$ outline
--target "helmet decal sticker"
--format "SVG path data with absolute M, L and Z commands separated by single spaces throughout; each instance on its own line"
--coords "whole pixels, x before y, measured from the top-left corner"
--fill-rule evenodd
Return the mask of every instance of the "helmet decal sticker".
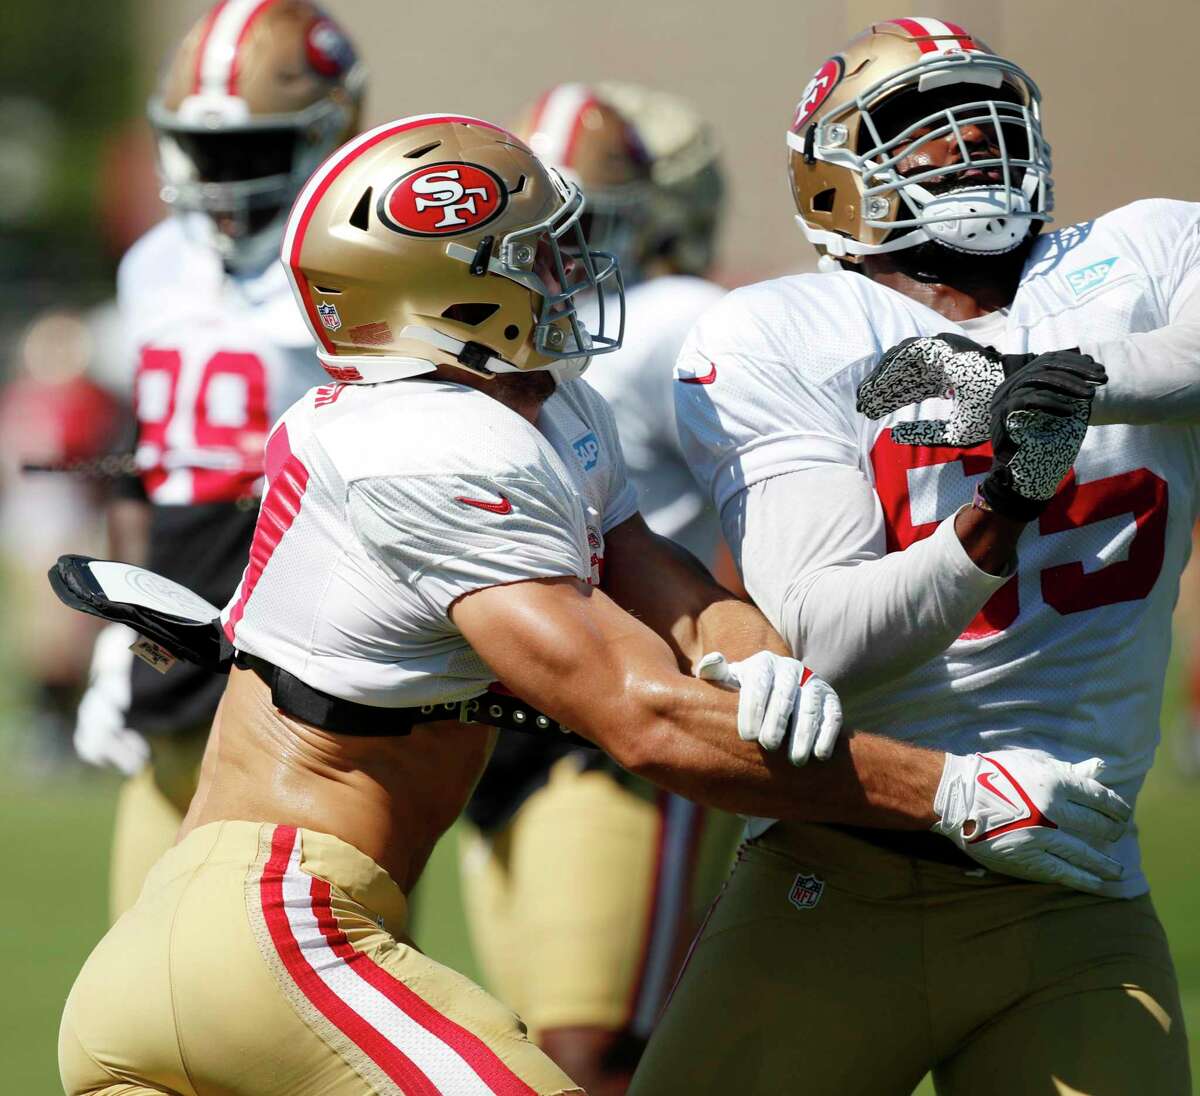
M 797 105 L 791 128 L 792 132 L 800 133 L 801 129 L 827 98 L 842 78 L 844 65 L 840 55 L 828 60 L 820 67 L 806 86 Z
M 508 194 L 503 182 L 495 173 L 481 165 L 462 162 L 445 162 L 419 167 L 396 180 L 384 190 L 377 204 L 377 212 L 382 223 L 392 230 L 409 236 L 428 237 L 458 235 L 478 229 L 498 217 L 506 209 Z
M 305 53 L 308 64 L 316 73 L 327 79 L 336 79 L 353 67 L 356 59 L 353 46 L 343 32 L 329 18 L 319 17 L 311 23 L 305 36 Z

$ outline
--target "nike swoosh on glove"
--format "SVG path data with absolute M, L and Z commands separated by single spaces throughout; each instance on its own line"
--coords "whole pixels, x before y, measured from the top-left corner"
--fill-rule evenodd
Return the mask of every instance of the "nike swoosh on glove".
M 1128 802 L 1098 781 L 1105 765 L 1099 757 L 1071 765 L 1041 751 L 1013 748 L 963 756 L 948 754 L 933 805 L 939 820 L 931 828 L 954 842 L 965 853 L 990 870 L 1037 882 L 1056 883 L 1095 894 L 1105 883 L 1121 879 L 1122 865 L 1096 847 L 1114 842 L 1126 832 L 1132 812 Z
M 755 741 L 766 750 L 777 750 L 787 741 L 789 761 L 801 767 L 813 756 L 826 761 L 832 756 L 842 724 L 841 702 L 832 687 L 796 659 L 761 651 L 740 662 L 728 662 L 720 652 L 707 653 L 695 666 L 695 676 L 739 691 L 738 734 L 743 741 Z

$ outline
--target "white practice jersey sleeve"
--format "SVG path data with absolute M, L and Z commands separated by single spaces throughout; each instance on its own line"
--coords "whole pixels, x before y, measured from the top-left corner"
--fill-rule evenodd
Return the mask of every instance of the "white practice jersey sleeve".
M 834 320 L 844 310 L 844 299 L 799 313 L 784 300 L 754 287 L 731 294 L 701 320 L 685 345 L 676 368 L 676 410 L 680 436 L 693 471 L 720 511 L 723 528 L 751 597 L 807 664 L 848 693 L 902 674 L 948 646 L 1010 575 L 988 575 L 969 559 L 947 517 L 933 536 L 888 555 L 882 509 L 862 462 L 861 425 L 854 413 L 856 377 L 844 366 L 878 356 L 870 325 L 852 330 Z M 816 277 L 808 296 L 819 296 L 822 288 L 855 289 L 854 282 Z
M 571 576 L 586 580 L 591 569 L 580 548 L 587 542 L 579 508 L 570 487 L 543 467 L 490 472 L 366 478 L 349 484 L 347 510 L 350 521 L 370 557 L 389 574 L 418 594 L 433 614 L 443 618 L 458 598 L 478 589 L 536 578 Z
M 885 528 L 873 487 L 858 470 L 845 466 L 825 465 L 761 481 L 735 497 L 721 515 L 728 542 L 740 545 L 738 562 L 749 594 L 806 664 L 849 696 L 914 669 L 947 647 L 1010 574 L 994 576 L 980 570 L 963 550 L 950 517 L 943 520 L 932 535 L 901 552 L 886 554 Z
M 1105 365 L 1109 379 L 1097 394 L 1092 413 L 1092 424 L 1123 423 L 1200 423 L 1200 204 L 1161 201 L 1153 203 L 1158 221 L 1167 221 L 1166 230 L 1141 239 L 1145 263 L 1154 265 L 1155 284 L 1168 320 L 1167 326 L 1113 340 L 1081 343 L 1081 349 Z

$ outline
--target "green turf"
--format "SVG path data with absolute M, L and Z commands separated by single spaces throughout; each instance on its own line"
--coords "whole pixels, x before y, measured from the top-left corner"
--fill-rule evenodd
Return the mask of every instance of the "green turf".
M 54 1044 L 61 1005 L 76 970 L 104 928 L 106 849 L 117 781 L 90 770 L 65 777 L 33 779 L 27 774 L 14 716 L 0 717 L 0 820 L 8 882 L 0 894 L 0 978 L 5 989 L 0 1021 L 1 1092 L 22 1096 L 48 1096 L 58 1091 Z M 1175 773 L 1169 758 L 1161 758 L 1138 805 L 1148 871 L 1154 887 L 1154 898 L 1169 933 L 1181 981 L 1189 1030 L 1200 1033 L 1200 874 L 1195 843 L 1200 830 L 1200 783 L 1185 781 Z M 415 937 L 432 955 L 476 977 L 457 900 L 457 884 L 451 836 L 439 846 L 418 892 Z M 1193 1072 L 1200 1077 L 1200 1060 L 1193 1040 Z M 927 1082 L 917 1091 L 923 1096 L 933 1091 Z

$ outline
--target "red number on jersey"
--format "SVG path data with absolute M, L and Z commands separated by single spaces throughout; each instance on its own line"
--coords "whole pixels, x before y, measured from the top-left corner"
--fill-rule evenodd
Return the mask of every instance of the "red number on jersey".
M 175 450 L 204 449 L 216 453 L 229 467 L 217 468 L 192 467 L 186 471 L 191 481 L 189 503 L 231 501 L 249 494 L 262 472 L 262 449 L 269 426 L 266 369 L 255 354 L 219 351 L 205 363 L 191 410 L 191 431 L 175 418 L 181 410 L 177 398 L 182 371 L 182 358 L 178 351 L 146 346 L 142 351 L 135 387 L 135 402 L 139 425 L 139 451 L 150 464 L 143 476 L 150 497 L 169 477 L 165 454 Z
M 244 615 L 245 607 L 273 554 L 298 515 L 309 477 L 308 469 L 291 451 L 286 424 L 281 424 L 268 440 L 265 449 L 265 469 L 267 488 L 260 508 L 250 549 L 249 558 L 235 602 L 225 625 L 226 636 L 233 643 L 237 624 Z
M 1136 528 L 1125 559 L 1086 574 L 1082 562 L 1069 562 L 1044 568 L 1039 575 L 1043 600 L 1062 615 L 1147 597 L 1158 578 L 1165 556 L 1168 484 L 1148 469 L 1143 468 L 1080 485 L 1071 472 L 1038 522 L 1039 534 L 1050 535 L 1132 513 Z M 932 498 L 937 515 L 924 522 L 913 524 L 910 473 L 917 469 L 960 463 L 963 478 L 983 474 L 992 466 L 990 442 L 969 449 L 912 447 L 894 443 L 890 430 L 883 430 L 871 452 L 876 488 L 884 512 L 888 552 L 902 550 L 933 533 L 939 523 L 957 507 L 953 504 L 937 506 L 941 499 Z M 1019 612 L 1018 585 L 1015 574 L 988 602 L 962 634 L 962 639 L 982 638 L 1003 631 L 1015 621 Z

